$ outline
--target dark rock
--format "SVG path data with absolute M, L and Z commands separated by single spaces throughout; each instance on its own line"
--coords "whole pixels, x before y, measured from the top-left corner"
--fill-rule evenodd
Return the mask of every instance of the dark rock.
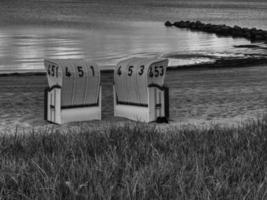
M 255 33 L 254 38 L 256 41 L 260 41 L 264 40 L 264 36 L 261 34 L 256 34 Z
M 248 39 L 252 38 L 251 37 L 251 33 L 248 31 L 244 32 L 243 31 L 243 36 Z
M 250 29 L 248 28 L 242 28 L 242 31 L 245 32 L 250 32 Z
M 189 28 L 191 23 L 190 21 L 185 21 L 184 23 L 184 27 L 187 28 Z
M 251 41 L 263 41 L 265 39 L 264 32 L 263 30 L 257 29 L 256 28 L 252 28 L 251 30 L 250 28 L 250 32 L 251 36 L 250 37 Z
M 256 28 L 254 28 L 250 29 L 251 36 L 252 35 L 256 34 L 257 30 Z
M 243 33 L 243 31 L 241 30 L 232 29 L 232 34 L 230 34 L 234 37 L 242 37 Z
M 248 39 L 250 39 L 251 36 L 250 29 L 246 28 L 242 28 L 242 36 Z
M 206 24 L 201 23 L 200 21 L 196 21 L 195 26 L 196 24 L 196 29 L 202 30 L 205 25 Z
M 215 25 L 213 26 L 212 27 L 212 31 L 218 35 L 220 36 L 221 35 L 226 35 L 225 32 L 225 25 Z
M 174 24 L 173 25 L 177 27 L 182 28 L 182 25 L 180 25 L 184 22 L 180 21 L 178 22 L 174 22 Z
M 242 37 L 243 33 L 243 32 L 242 28 L 238 26 L 234 26 L 232 29 L 232 36 L 237 37 Z
M 179 24 L 181 28 L 186 28 L 187 27 L 186 22 L 182 21 L 181 20 Z
M 203 23 L 199 21 L 194 22 L 197 24 L 195 25 L 203 25 Z
M 207 32 L 212 32 L 212 25 L 210 24 L 206 24 L 204 30 Z
M 190 24 L 189 22 L 189 28 L 194 29 L 198 28 L 197 27 L 195 22 L 191 22 Z
M 232 31 L 231 27 L 227 26 L 223 26 L 222 28 L 221 26 L 221 32 L 220 30 L 221 34 L 221 35 L 226 36 L 227 36 L 231 35 L 233 31 Z
M 233 28 L 233 29 L 238 30 L 242 30 L 242 28 L 238 26 L 235 25 Z
M 170 27 L 173 25 L 170 21 L 166 21 L 165 24 L 165 26 Z

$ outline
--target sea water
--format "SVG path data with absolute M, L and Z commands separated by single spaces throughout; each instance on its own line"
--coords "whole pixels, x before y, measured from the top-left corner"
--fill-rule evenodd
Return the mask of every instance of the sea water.
M 267 29 L 267 2 L 262 0 L 249 0 L 245 1 L 237 0 L 231 1 L 201 0 L 178 1 L 174 0 L 150 0 L 144 1 L 138 0 L 134 1 L 126 0 L 26 0 L 1 0 L 0 5 L 0 72 L 44 71 L 43 58 L 84 58 L 93 60 L 106 68 L 112 68 L 119 60 L 133 56 L 171 56 L 177 59 L 170 59 L 170 65 L 183 65 L 206 62 L 212 62 L 216 57 L 227 56 L 242 57 L 246 54 L 257 55 L 266 55 L 266 49 L 235 49 L 235 45 L 249 44 L 250 42 L 244 39 L 234 39 L 230 37 L 217 37 L 216 35 L 172 28 L 166 28 L 163 23 L 167 20 L 175 21 L 182 20 L 198 20 L 208 23 L 234 25 Z

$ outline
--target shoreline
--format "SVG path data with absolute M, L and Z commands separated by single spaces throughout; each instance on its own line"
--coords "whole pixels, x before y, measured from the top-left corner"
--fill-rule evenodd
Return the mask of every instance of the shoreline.
M 267 57 L 251 57 L 247 58 L 224 58 L 216 59 L 214 62 L 210 63 L 202 63 L 185 65 L 175 66 L 168 66 L 167 69 L 168 71 L 181 70 L 197 70 L 216 69 L 237 68 L 248 67 L 252 67 L 256 65 L 267 65 Z M 17 76 L 42 76 L 46 75 L 46 72 L 19 72 L 15 72 L 1 73 L 1 70 L 0 72 L 0 77 Z M 101 73 L 113 73 L 114 69 L 103 69 L 102 68 Z M 166 58 L 174 59 L 176 57 L 174 56 L 170 56 Z
M 0 77 L 18 76 L 42 76 L 46 75 L 46 74 L 45 70 L 44 72 L 18 72 L 2 73 L 0 71 Z M 104 69 L 106 70 L 101 70 L 101 73 L 111 73 L 115 70 L 111 69 Z
M 215 62 L 211 63 L 204 63 L 189 65 L 178 66 L 168 67 L 167 70 L 197 70 L 216 69 L 221 69 L 234 68 L 251 67 L 261 65 L 267 65 L 267 57 L 265 58 L 225 58 L 217 59 Z

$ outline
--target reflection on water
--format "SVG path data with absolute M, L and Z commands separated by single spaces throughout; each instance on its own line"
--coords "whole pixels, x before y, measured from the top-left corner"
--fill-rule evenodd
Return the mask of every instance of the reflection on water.
M 233 45 L 247 44 L 249 42 L 243 39 L 219 38 L 214 35 L 210 34 L 191 32 L 174 28 L 165 28 L 162 23 L 154 22 L 133 22 L 129 23 L 123 22 L 119 22 L 112 24 L 115 26 L 107 26 L 103 25 L 101 28 L 96 28 L 92 29 L 88 28 L 74 29 L 68 28 L 38 27 L 34 26 L 22 27 L 17 26 L 13 27 L 3 27 L 0 31 L 0 72 L 13 71 L 43 71 L 43 59 L 47 57 L 52 58 L 82 58 L 93 59 L 101 65 L 111 66 L 117 63 L 120 59 L 132 56 L 158 56 L 172 53 L 179 54 L 222 54 L 227 55 L 244 53 L 244 49 L 234 49 Z M 183 63 L 192 62 L 192 58 L 188 57 L 181 62 Z M 202 58 L 194 58 L 196 63 Z M 251 53 L 250 49 L 245 53 Z

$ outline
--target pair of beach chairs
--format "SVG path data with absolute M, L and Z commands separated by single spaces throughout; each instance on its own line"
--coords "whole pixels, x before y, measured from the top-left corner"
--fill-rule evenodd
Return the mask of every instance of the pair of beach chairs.
M 102 100 L 102 88 L 100 82 L 101 75 L 99 66 L 95 63 L 86 60 L 76 59 L 66 59 L 62 60 L 56 59 L 45 59 L 44 63 L 47 74 L 49 88 L 48 86 L 45 91 L 45 119 L 50 122 L 58 124 L 66 123 L 76 121 L 101 120 Z M 114 102 L 114 116 L 122 117 L 134 120 L 146 122 L 157 121 L 167 121 L 168 113 L 168 88 L 164 87 L 164 82 L 168 61 L 167 59 L 151 58 L 141 58 L 135 57 L 120 61 L 114 69 L 114 82 L 113 86 Z

